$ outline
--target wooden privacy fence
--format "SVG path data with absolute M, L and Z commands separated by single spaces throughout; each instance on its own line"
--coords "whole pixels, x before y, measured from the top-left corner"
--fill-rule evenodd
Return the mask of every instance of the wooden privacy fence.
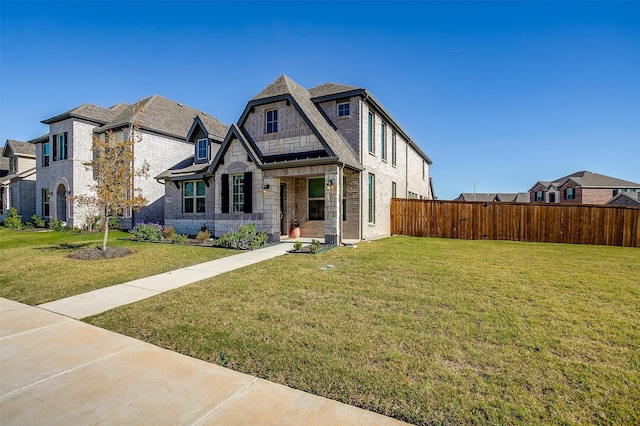
M 393 198 L 391 206 L 391 234 L 478 240 L 502 240 L 623 246 L 628 247 L 640 247 L 640 208 L 618 206 L 526 204 L 522 203 L 445 201 L 433 200 L 399 199 Z

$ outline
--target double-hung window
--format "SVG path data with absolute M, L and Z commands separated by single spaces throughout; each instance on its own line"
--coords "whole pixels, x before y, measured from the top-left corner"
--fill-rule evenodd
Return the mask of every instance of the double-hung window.
M 308 179 L 308 220 L 313 221 L 324 220 L 325 216 L 324 214 L 325 200 L 325 180 L 323 176 L 322 178 L 312 178 Z
M 49 189 L 47 188 L 43 188 L 42 191 L 42 214 L 45 218 L 50 216 L 50 198 Z
M 42 166 L 44 167 L 49 166 L 50 158 L 50 143 L 46 142 L 48 143 L 43 143 L 41 152 L 42 154 Z
M 273 109 L 271 110 L 267 110 L 266 113 L 266 129 L 265 133 L 274 133 L 278 132 L 278 111 L 277 109 Z
M 386 124 L 382 123 L 381 126 L 381 157 L 383 161 L 387 161 L 386 132 Z
M 368 223 L 375 223 L 375 175 L 372 174 L 368 174 Z
M 392 198 L 396 198 L 396 194 L 397 188 L 396 182 L 392 182 L 391 196 Z
M 396 133 L 394 132 L 392 132 L 391 149 L 392 165 L 395 166 L 397 165 L 397 161 L 396 144 Z
M 232 213 L 243 213 L 244 211 L 245 196 L 244 191 L 244 174 L 238 175 L 232 175 Z
M 368 151 L 373 154 L 375 153 L 374 138 L 374 117 L 373 113 L 369 112 L 368 115 Z
M 542 202 L 543 200 L 543 192 L 541 191 L 536 191 L 535 196 L 535 201 L 538 202 Z
M 338 117 L 348 117 L 350 114 L 350 103 L 348 102 L 345 102 L 337 104 L 337 111 Z
M 67 139 L 68 133 L 64 132 L 53 136 L 53 151 L 54 161 L 59 161 L 64 160 L 68 158 L 68 143 Z
M 208 155 L 207 156 L 208 146 L 207 139 L 199 139 L 197 143 L 197 158 L 198 160 L 207 159 Z
M 183 190 L 183 203 L 184 213 L 205 213 L 205 183 L 202 181 L 188 181 L 184 183 Z

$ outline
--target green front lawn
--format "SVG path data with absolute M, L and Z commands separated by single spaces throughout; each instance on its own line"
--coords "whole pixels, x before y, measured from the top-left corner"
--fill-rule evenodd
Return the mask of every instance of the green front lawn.
M 232 272 L 89 318 L 88 322 L 198 358 L 302 390 L 419 424 L 639 424 L 640 412 L 640 250 L 632 248 L 552 244 L 394 237 L 349 248 L 339 248 L 316 255 L 287 255 Z
M 140 243 L 129 241 L 118 241 L 117 238 L 128 238 L 129 234 L 116 231 L 109 231 L 109 246 L 132 248 L 136 252 L 123 258 L 108 260 L 80 260 L 68 258 L 67 255 L 76 250 L 89 247 L 101 246 L 103 233 L 84 234 L 49 232 L 28 232 L 0 229 L 0 297 L 35 305 L 105 287 L 223 257 L 235 253 L 229 250 L 178 245 Z

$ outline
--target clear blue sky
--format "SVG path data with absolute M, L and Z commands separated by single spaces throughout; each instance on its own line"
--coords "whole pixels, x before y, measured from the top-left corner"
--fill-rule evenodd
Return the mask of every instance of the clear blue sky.
M 538 180 L 549 180 L 583 169 L 640 182 L 640 1 L 490 2 L 272 2 L 151 2 L 57 2 L 1 1 L 0 145 L 7 139 L 30 140 L 48 131 L 40 121 L 87 102 L 106 107 L 158 94 L 210 113 L 229 125 L 237 120 L 247 101 L 280 75 L 285 73 L 307 89 L 328 81 L 368 88 L 433 160 L 432 173 L 437 197 L 448 200 L 474 187 L 460 176 L 475 182 L 477 192 L 524 192 Z

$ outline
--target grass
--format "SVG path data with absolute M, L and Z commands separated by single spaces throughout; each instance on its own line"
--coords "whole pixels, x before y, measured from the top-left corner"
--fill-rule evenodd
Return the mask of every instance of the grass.
M 640 418 L 640 253 L 637 248 L 395 237 L 359 245 L 358 249 L 338 248 L 313 256 L 286 255 L 89 318 L 88 322 L 200 359 L 417 424 L 638 424 Z
M 128 248 L 136 252 L 123 258 L 104 260 L 79 260 L 66 257 L 72 252 L 90 247 L 101 246 L 102 234 L 84 234 L 49 232 L 22 232 L 0 228 L 0 297 L 35 305 L 105 287 L 234 254 L 234 252 L 225 249 L 194 247 L 190 246 L 140 243 L 129 241 L 120 241 L 116 238 L 129 237 L 128 233 L 109 231 L 109 246 Z

